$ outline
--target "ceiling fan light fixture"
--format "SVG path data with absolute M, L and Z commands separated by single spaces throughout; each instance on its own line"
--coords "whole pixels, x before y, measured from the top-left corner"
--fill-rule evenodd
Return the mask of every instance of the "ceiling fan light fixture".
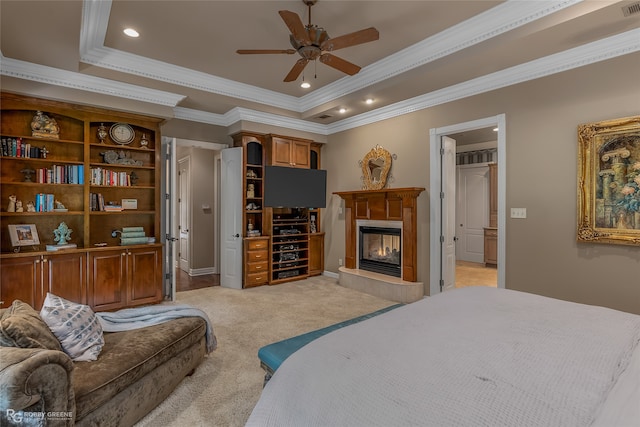
M 365 101 L 366 104 L 369 105 L 373 103 L 375 101 L 371 98 L 367 98 Z
M 310 61 L 320 60 L 320 62 L 348 75 L 355 75 L 360 71 L 361 67 L 332 54 L 333 51 L 374 41 L 379 39 L 379 31 L 372 27 L 333 38 L 329 37 L 325 29 L 311 22 L 311 8 L 318 0 L 301 0 L 308 8 L 309 22 L 305 25 L 297 13 L 285 10 L 277 11 L 290 31 L 289 40 L 293 49 L 280 50 L 274 49 L 263 49 L 237 50 L 237 54 L 271 54 L 284 53 L 289 54 L 298 53 L 301 58 L 293 66 L 283 81 L 288 82 L 296 81 L 299 76 Z
M 339 113 L 343 114 L 346 113 L 347 109 L 343 107 L 344 108 L 340 108 L 339 111 L 338 109 Z
M 303 81 L 300 86 L 305 89 L 309 88 L 311 87 L 310 83 L 303 80 Z

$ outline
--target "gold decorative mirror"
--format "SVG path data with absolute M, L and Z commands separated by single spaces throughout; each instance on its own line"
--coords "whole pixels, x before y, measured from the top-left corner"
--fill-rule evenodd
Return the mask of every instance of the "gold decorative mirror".
M 387 183 L 387 179 L 391 168 L 392 158 L 389 152 L 380 145 L 376 145 L 369 153 L 367 153 L 361 162 L 363 177 L 363 188 L 367 190 L 376 190 L 384 188 Z

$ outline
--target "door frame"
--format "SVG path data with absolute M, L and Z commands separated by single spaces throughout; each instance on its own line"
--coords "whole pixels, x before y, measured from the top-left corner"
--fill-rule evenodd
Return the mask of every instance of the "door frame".
M 162 231 L 161 235 L 169 239 L 176 239 L 177 229 L 177 214 L 176 210 L 177 204 L 177 170 L 178 166 L 177 151 L 177 146 L 189 146 L 211 150 L 219 151 L 230 146 L 224 143 L 201 141 L 168 136 L 162 136 L 163 143 L 171 145 L 170 151 L 171 155 L 169 159 L 171 165 L 163 163 L 161 172 L 165 198 L 170 198 L 173 208 L 171 212 L 165 212 L 165 215 L 170 215 L 172 219 L 162 222 Z M 176 297 L 175 278 L 174 271 L 177 265 L 177 245 L 174 240 L 171 245 L 172 247 L 171 256 L 165 256 L 165 264 L 164 266 L 165 276 L 172 281 L 169 287 L 170 294 L 165 297 L 174 301 Z M 219 190 L 220 188 L 219 183 L 215 187 L 214 200 L 218 214 L 216 220 L 216 229 L 219 236 Z M 218 250 L 215 262 L 214 273 L 218 273 L 220 261 Z M 171 223 L 174 229 L 167 229 Z
M 506 117 L 504 113 L 498 115 L 443 127 L 430 129 L 430 145 L 429 149 L 430 161 L 430 250 L 429 296 L 440 293 L 440 281 L 442 277 L 441 262 L 441 245 L 439 237 L 442 231 L 441 205 L 442 201 L 440 197 L 441 187 L 441 170 L 440 143 L 441 137 L 456 133 L 494 126 L 498 126 L 497 139 L 498 161 L 498 282 L 498 288 L 505 288 L 506 240 Z

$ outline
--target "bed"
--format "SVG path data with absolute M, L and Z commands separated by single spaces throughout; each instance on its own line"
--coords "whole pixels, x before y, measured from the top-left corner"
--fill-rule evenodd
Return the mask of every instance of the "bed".
M 511 290 L 480 287 L 471 287 L 446 292 L 405 306 L 327 334 L 306 345 L 286 359 L 266 386 L 248 421 L 247 426 L 541 426 L 640 426 L 640 316 L 600 307 L 578 304 Z

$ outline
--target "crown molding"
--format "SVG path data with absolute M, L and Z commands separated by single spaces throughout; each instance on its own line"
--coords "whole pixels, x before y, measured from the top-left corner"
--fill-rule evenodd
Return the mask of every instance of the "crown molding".
M 174 118 L 227 127 L 241 121 L 245 121 L 307 132 L 323 135 L 327 135 L 327 125 L 308 122 L 304 120 L 238 107 L 233 108 L 223 115 L 212 113 L 208 113 L 197 110 L 180 107 L 174 107 Z
M 468 97 L 602 61 L 640 51 L 640 29 L 634 29 L 627 32 L 519 65 L 384 107 L 327 125 L 320 124 L 294 118 L 237 107 L 222 115 L 184 108 L 176 106 L 185 96 L 150 89 L 77 73 L 6 58 L 0 54 L 0 74 L 7 76 L 120 97 L 174 107 L 174 118 L 228 127 L 239 121 L 247 121 L 315 133 L 322 135 L 329 135 Z
M 92 65 L 125 73 L 139 76 L 180 86 L 222 95 L 257 103 L 270 105 L 297 112 L 299 108 L 298 98 L 250 85 L 237 82 L 201 72 L 106 47 L 104 46 L 112 0 L 84 0 L 80 39 L 80 61 Z
M 469 47 L 497 36 L 531 22 L 583 1 L 584 0 L 542 1 L 516 1 L 510 0 L 499 5 L 378 61 L 364 68 L 356 76 L 345 77 L 300 98 L 301 110 L 306 111 L 400 74 L 415 68 L 437 60 Z
M 468 97 L 524 82 L 533 80 L 628 54 L 640 51 L 640 29 L 634 29 L 627 32 L 522 64 L 416 97 L 333 123 L 328 125 L 328 134 L 332 134 L 421 110 Z
M 300 98 L 215 76 L 178 66 L 105 47 L 104 45 L 112 0 L 84 0 L 80 46 L 80 60 L 92 65 L 225 96 L 277 107 L 299 113 L 304 112 L 371 85 L 489 39 L 583 1 L 579 0 L 535 1 L 507 1 L 448 29 L 364 68 L 355 76 L 345 77 Z
M 27 62 L 4 57 L 0 53 L 0 74 L 6 76 L 58 86 L 134 100 L 166 106 L 175 107 L 186 96 L 168 92 L 145 88 L 138 86 L 97 77 Z

